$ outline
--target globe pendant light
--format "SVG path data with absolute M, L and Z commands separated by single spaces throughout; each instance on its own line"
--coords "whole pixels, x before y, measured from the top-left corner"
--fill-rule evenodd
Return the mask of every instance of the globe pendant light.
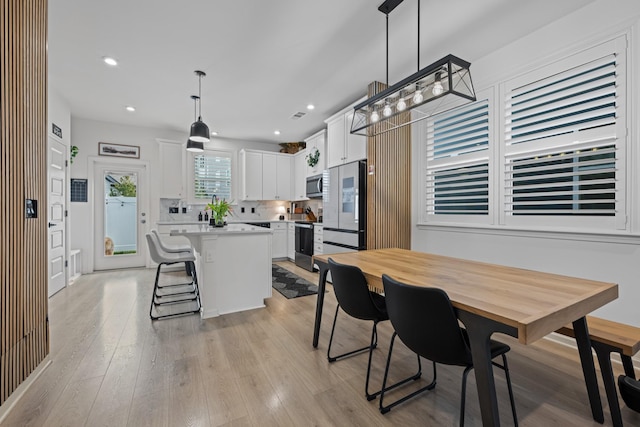
M 202 121 L 201 114 L 201 78 L 207 75 L 202 71 L 196 70 L 194 73 L 198 76 L 199 80 L 199 91 L 197 99 L 198 109 L 198 117 L 196 121 L 191 125 L 190 135 L 189 140 L 201 143 L 209 142 L 209 135 L 210 135 L 208 126 Z
M 204 143 L 200 141 L 196 141 L 191 138 L 189 138 L 187 142 L 187 146 L 186 147 L 187 151 L 196 152 L 204 152 Z M 200 96 L 192 95 L 191 97 L 194 101 L 194 119 L 196 115 L 196 106 Z M 192 135 L 193 133 L 193 124 L 192 126 Z M 196 121 L 194 125 L 198 122 Z

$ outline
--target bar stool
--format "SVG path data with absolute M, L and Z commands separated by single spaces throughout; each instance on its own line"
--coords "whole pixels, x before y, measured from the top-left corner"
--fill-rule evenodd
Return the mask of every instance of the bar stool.
M 173 245 L 163 242 L 159 234 L 156 229 L 152 229 L 151 232 L 156 238 L 159 244 L 160 248 L 164 251 L 168 253 L 182 253 L 184 252 L 193 254 L 193 249 L 191 245 L 187 244 Z M 195 271 L 195 264 L 192 262 L 185 264 L 185 272 L 189 275 L 193 276 L 193 272 Z M 175 284 L 173 285 L 165 285 L 168 286 L 179 286 L 183 284 Z M 161 289 L 166 286 L 160 286 Z
M 191 252 L 178 252 L 172 253 L 166 252 L 162 249 L 160 241 L 155 234 L 149 232 L 146 236 L 150 254 L 152 260 L 158 264 L 149 313 L 152 320 L 178 316 L 182 315 L 199 313 L 201 308 L 198 284 L 194 261 L 196 256 Z M 192 282 L 172 285 L 159 286 L 159 281 L 162 265 L 170 265 L 184 262 L 186 267 L 189 263 L 192 267 Z M 179 304 L 180 303 L 190 303 L 194 301 L 197 307 L 171 313 L 154 316 L 153 311 L 156 306 L 156 312 L 159 306 Z M 166 292 L 160 293 L 158 290 L 169 287 L 173 289 L 171 292 Z

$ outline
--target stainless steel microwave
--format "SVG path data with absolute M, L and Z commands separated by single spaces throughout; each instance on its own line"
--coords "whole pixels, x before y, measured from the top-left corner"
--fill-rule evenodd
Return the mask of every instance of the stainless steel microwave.
M 322 187 L 323 175 L 318 175 L 307 177 L 306 182 L 306 197 L 311 198 L 322 198 Z

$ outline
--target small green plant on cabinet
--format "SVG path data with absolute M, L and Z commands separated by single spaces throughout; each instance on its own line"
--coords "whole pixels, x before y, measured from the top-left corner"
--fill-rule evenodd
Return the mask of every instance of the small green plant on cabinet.
M 308 164 L 310 167 L 314 167 L 319 161 L 320 153 L 318 149 L 314 148 L 310 153 L 306 155 L 306 159 Z
M 70 163 L 73 164 L 73 161 L 74 159 L 77 155 L 79 151 L 79 149 L 77 146 L 73 145 L 70 148 Z

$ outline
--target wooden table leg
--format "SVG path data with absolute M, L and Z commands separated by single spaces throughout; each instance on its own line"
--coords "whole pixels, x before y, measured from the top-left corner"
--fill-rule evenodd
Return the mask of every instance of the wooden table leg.
M 575 335 L 576 341 L 580 356 L 582 368 L 592 413 L 593 419 L 602 424 L 604 420 L 602 405 L 598 388 L 596 372 L 594 364 L 593 355 L 591 349 L 591 341 L 589 336 L 586 318 L 583 317 L 573 322 L 573 327 Z
M 319 339 L 319 335 L 321 323 L 323 306 L 326 284 L 326 280 L 328 269 L 328 264 L 319 261 L 315 261 L 315 263 L 319 268 L 319 277 L 315 320 L 314 326 L 313 343 L 313 347 L 317 348 Z

